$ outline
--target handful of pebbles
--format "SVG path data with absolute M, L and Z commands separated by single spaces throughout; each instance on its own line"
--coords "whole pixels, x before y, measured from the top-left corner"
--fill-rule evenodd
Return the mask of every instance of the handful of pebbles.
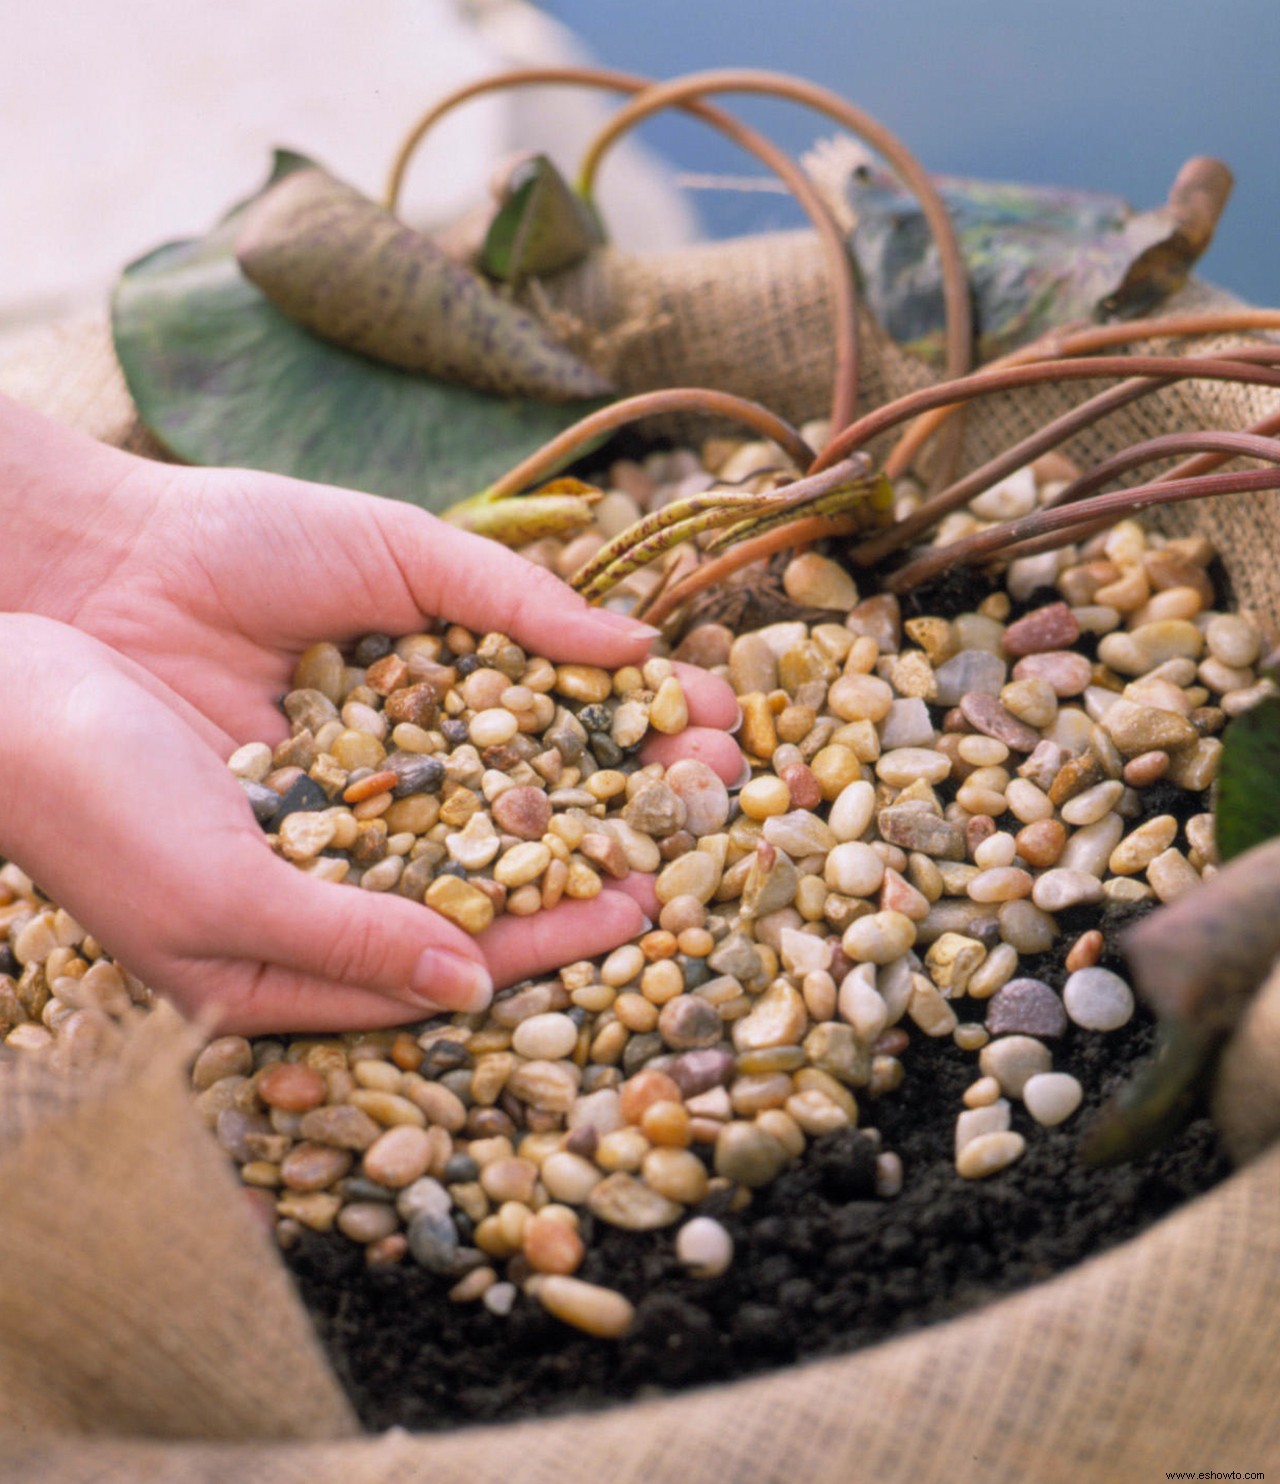
M 238 1168 L 254 1208 L 287 1248 L 308 1228 L 358 1241 L 373 1265 L 413 1260 L 441 1277 L 453 1299 L 508 1313 L 523 1291 L 565 1322 L 602 1338 L 626 1333 L 633 1309 L 622 1293 L 578 1278 L 596 1221 L 638 1232 L 675 1228 L 675 1256 L 691 1273 L 713 1279 L 733 1261 L 732 1239 L 717 1217 L 746 1205 L 815 1139 L 856 1126 L 874 1148 L 875 1194 L 892 1198 L 905 1176 L 866 1118 L 907 1074 L 912 1037 L 948 1038 L 979 1063 L 954 1125 L 957 1175 L 983 1179 L 1017 1162 L 1034 1127 L 1071 1119 L 1083 1095 L 1068 1066 L 1073 1038 L 1120 1028 L 1135 1009 L 1128 984 L 1103 964 L 1104 934 L 1077 911 L 1172 900 L 1214 870 L 1213 815 L 1193 802 L 1215 779 L 1225 719 L 1257 699 L 1260 635 L 1249 617 L 1215 611 L 1206 541 L 1162 539 L 1127 521 L 1080 549 L 1014 561 L 1000 590 L 960 615 L 904 617 L 893 596 L 860 597 L 841 566 L 812 552 L 791 560 L 783 581 L 791 600 L 828 621 L 784 621 L 740 636 L 714 622 L 692 629 L 674 656 L 726 675 L 739 699 L 750 780 L 734 791 L 698 761 L 642 766 L 636 754 L 648 731 L 679 732 L 688 712 L 671 658 L 612 673 L 530 657 L 507 637 L 462 631 L 363 639 L 349 659 L 329 643 L 306 651 L 285 704 L 293 736 L 275 748 L 253 743 L 229 760 L 274 848 L 307 872 L 421 900 L 473 933 L 502 913 L 526 916 L 635 870 L 657 873 L 658 926 L 605 957 L 499 994 L 485 1014 L 443 1016 L 407 1030 L 341 1036 L 213 1040 L 191 1071 L 197 1108 Z M 76 1059 L 100 1052 L 148 995 L 12 865 L 0 868 L 0 1027 L 6 1043 Z M 655 456 L 648 466 L 618 465 L 604 506 L 640 508 L 699 475 L 686 456 Z M 1021 472 L 938 535 L 1044 497 L 1058 472 L 1050 462 Z M 1053 950 L 1062 972 L 1038 978 L 1024 962 Z M 1190 796 L 1177 814 L 1148 808 L 1174 786 Z M 562 554 L 542 544 L 528 554 L 555 564 Z

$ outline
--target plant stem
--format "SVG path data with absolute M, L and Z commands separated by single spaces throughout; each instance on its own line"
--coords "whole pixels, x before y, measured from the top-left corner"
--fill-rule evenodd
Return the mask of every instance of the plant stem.
M 643 417 L 693 411 L 741 422 L 761 436 L 775 441 L 800 469 L 808 468 L 815 457 L 808 444 L 791 425 L 755 401 L 703 388 L 670 388 L 621 399 L 579 420 L 506 473 L 484 492 L 490 500 L 518 495 L 530 484 L 551 474 L 584 445 Z
M 1178 380 L 1195 378 L 1280 387 L 1280 373 L 1248 363 L 1243 352 L 1234 360 L 1223 356 L 1100 356 L 1050 361 L 977 372 L 965 377 L 908 393 L 869 413 L 832 439 L 815 461 L 814 473 L 867 444 L 871 439 L 922 412 L 999 393 L 1052 382 L 1125 377 L 1134 374 Z M 1280 347 L 1269 347 L 1259 353 L 1259 358 L 1280 359 Z
M 733 91 L 765 94 L 802 103 L 835 120 L 879 152 L 918 199 L 938 247 L 946 312 L 946 364 L 948 376 L 961 376 L 972 363 L 972 326 L 967 275 L 949 214 L 929 174 L 911 152 L 878 120 L 829 90 L 802 79 L 759 69 L 720 69 L 691 74 L 655 87 L 623 107 L 592 140 L 580 168 L 579 181 L 584 194 L 588 194 L 602 155 L 621 134 L 650 114 L 694 96 Z M 833 434 L 844 425 L 833 423 Z
M 1201 311 L 1145 318 L 1107 325 L 1064 326 L 987 364 L 986 371 L 1048 359 L 1085 355 L 1147 339 L 1242 333 L 1259 330 L 1280 330 L 1280 309 L 1242 309 L 1225 311 Z M 907 472 L 929 437 L 958 410 L 954 407 L 943 407 L 921 415 L 904 432 L 884 463 L 887 476 L 894 480 Z
M 1219 495 L 1280 488 L 1280 468 L 1205 475 L 1176 481 L 1160 480 L 1140 486 L 1093 497 L 1075 504 L 1039 511 L 1028 517 L 999 525 L 930 551 L 893 574 L 885 583 L 888 590 L 901 593 L 928 581 L 955 565 L 968 565 L 1004 553 L 1010 545 L 1053 533 L 1059 546 L 1071 541 L 1080 526 L 1095 528 L 1138 513 L 1150 507 Z

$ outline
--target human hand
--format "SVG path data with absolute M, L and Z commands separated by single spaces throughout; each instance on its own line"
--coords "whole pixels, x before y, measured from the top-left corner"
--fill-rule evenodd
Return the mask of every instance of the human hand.
M 436 962 L 432 990 L 436 1003 L 483 1000 L 488 968 L 499 985 L 604 951 L 643 929 L 640 903 L 653 912 L 651 882 L 633 877 L 589 903 L 567 903 L 533 918 L 501 920 L 476 941 L 415 903 L 347 891 L 336 905 L 330 887 L 272 858 L 219 760 L 245 740 L 278 741 L 288 730 L 274 702 L 287 686 L 297 654 L 316 637 L 417 629 L 438 609 L 472 628 L 498 628 L 547 656 L 615 666 L 643 657 L 650 635 L 622 618 L 590 609 L 554 578 L 511 554 L 402 505 L 269 476 L 167 468 L 85 444 L 74 459 L 58 437 L 45 448 L 40 478 L 62 479 L 64 496 L 36 507 L 61 525 L 59 561 L 31 582 L 30 564 L 12 563 L 4 574 L 20 601 L 67 620 L 111 646 L 76 649 L 57 623 L 35 633 L 36 647 L 73 656 L 99 712 L 149 718 L 124 747 L 98 748 L 94 765 L 108 786 L 91 800 L 70 789 L 65 817 L 82 820 L 100 870 L 70 872 L 51 845 L 47 819 L 29 821 L 6 848 L 131 967 L 191 1009 L 216 1003 L 223 1025 L 248 1030 L 394 1023 L 431 1011 L 403 999 L 425 941 L 458 957 Z M 733 724 L 737 706 L 724 683 L 682 666 L 693 726 L 680 736 L 654 738 L 642 760 L 700 756 L 731 782 L 742 764 L 737 747 L 720 728 Z M 138 794 L 136 759 L 165 753 L 166 809 L 105 807 Z M 116 859 L 129 860 L 149 889 L 107 902 L 100 900 Z M 188 851 L 157 840 L 157 817 L 186 821 Z M 166 901 L 164 929 L 154 943 L 137 929 L 159 901 Z M 76 731 L 49 731 L 48 754 L 68 762 Z M 67 792 L 75 768 L 54 769 L 44 808 Z M 211 869 L 214 841 L 234 854 L 236 870 Z M 253 891 L 237 893 L 241 878 L 256 881 Z

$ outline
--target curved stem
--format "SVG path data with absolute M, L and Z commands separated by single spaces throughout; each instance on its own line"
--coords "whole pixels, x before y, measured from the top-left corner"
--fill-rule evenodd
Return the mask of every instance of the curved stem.
M 688 499 L 675 501 L 643 517 L 620 532 L 607 542 L 570 577 L 570 585 L 582 594 L 617 561 L 643 546 L 655 537 L 670 533 L 675 527 L 694 517 L 710 511 L 747 512 L 767 497 L 746 493 L 708 491 Z
M 730 115 L 697 97 L 695 88 L 673 105 L 719 130 L 777 174 L 806 213 L 817 232 L 831 282 L 835 323 L 835 372 L 833 382 L 831 417 L 833 427 L 844 427 L 855 416 L 858 385 L 858 298 L 855 274 L 838 225 L 820 193 L 800 167 L 780 148 Z M 447 95 L 417 121 L 397 151 L 384 196 L 388 210 L 395 209 L 410 158 L 431 127 L 455 107 L 487 92 L 514 87 L 551 84 L 588 86 L 629 93 L 643 99 L 661 85 L 645 77 L 607 69 L 568 67 L 518 69 L 467 84 Z
M 827 88 L 783 74 L 757 69 L 720 69 L 691 74 L 654 88 L 621 108 L 592 141 L 580 167 L 579 186 L 588 195 L 602 155 L 623 132 L 654 112 L 692 96 L 731 91 L 757 93 L 790 99 L 822 112 L 871 145 L 884 158 L 917 197 L 939 250 L 946 314 L 947 376 L 960 376 L 971 366 L 972 326 L 967 276 L 950 216 L 928 172 L 903 144 L 877 120 Z
M 1241 309 L 1237 310 L 1191 312 L 1146 318 L 1106 325 L 1064 326 L 987 364 L 984 369 L 993 370 L 1049 358 L 1061 358 L 1088 354 L 1150 338 L 1182 338 L 1213 334 L 1227 334 L 1261 330 L 1280 330 L 1280 309 Z M 943 407 L 921 415 L 902 435 L 886 459 L 885 472 L 892 480 L 906 473 L 929 438 L 953 415 L 955 408 Z
M 552 473 L 584 445 L 605 434 L 645 417 L 692 411 L 741 422 L 760 435 L 777 443 L 799 468 L 807 469 L 815 458 L 808 444 L 791 425 L 758 403 L 727 393 L 701 388 L 669 388 L 622 399 L 582 418 L 514 467 L 484 492 L 490 500 L 518 495 L 529 484 Z
M 1166 434 L 1141 441 L 1108 457 L 1068 484 L 1045 509 L 1053 509 L 1082 502 L 1117 476 L 1145 463 L 1182 454 L 1214 453 L 1227 457 L 1246 457 L 1280 463 L 1280 442 L 1251 432 L 1214 429 Z M 1158 482 L 1181 482 L 1192 475 L 1181 474 L 1171 479 L 1175 471 L 1171 471 Z
M 991 485 L 1093 423 L 1102 416 L 1170 384 L 1169 379 L 1133 378 L 1090 398 L 1022 440 L 927 501 L 888 530 L 878 533 L 855 548 L 850 557 L 858 566 L 870 566 L 924 532 L 944 515 L 964 504 Z
M 953 543 L 932 550 L 892 575 L 886 583 L 887 590 L 899 593 L 926 582 L 955 565 L 967 565 L 1004 553 L 1009 545 L 1053 534 L 1059 546 L 1069 543 L 1078 527 L 1100 525 L 1102 517 L 1109 523 L 1154 506 L 1219 495 L 1280 488 L 1280 468 L 1200 476 L 1178 481 L 1161 480 L 1038 512 L 1023 519 L 992 527 Z
M 1253 348 L 1232 360 L 1223 356 L 1100 356 L 1051 361 L 984 371 L 907 394 L 865 415 L 830 441 L 815 462 L 813 473 L 858 449 L 875 437 L 922 412 L 995 394 L 1050 382 L 1127 377 L 1133 375 L 1187 379 L 1219 380 L 1280 387 L 1280 374 L 1248 362 L 1280 360 L 1280 345 L 1255 352 Z

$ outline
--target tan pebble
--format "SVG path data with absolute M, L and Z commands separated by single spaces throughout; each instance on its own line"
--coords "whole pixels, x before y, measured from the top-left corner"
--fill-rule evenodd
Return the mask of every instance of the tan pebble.
M 320 1233 L 332 1231 L 342 1206 L 341 1196 L 326 1192 L 290 1192 L 277 1200 L 276 1209 L 278 1216 L 292 1220 Z
M 900 957 L 913 946 L 916 936 L 916 924 L 902 913 L 890 911 L 874 913 L 856 920 L 847 928 L 842 938 L 842 949 L 853 962 L 869 962 L 877 964 L 887 964 Z
M 962 1100 L 967 1108 L 978 1108 L 995 1103 L 1000 1098 L 1000 1084 L 994 1077 L 984 1076 L 973 1083 L 965 1090 Z
M 582 1239 L 574 1227 L 555 1215 L 535 1212 L 524 1224 L 521 1243 L 522 1250 L 534 1271 L 547 1274 L 571 1274 L 580 1267 L 585 1256 L 585 1247 Z
M 982 1179 L 1004 1169 L 1019 1159 L 1025 1151 L 1026 1141 L 1022 1135 L 1011 1131 L 985 1133 L 967 1143 L 956 1157 L 956 1170 L 964 1179 Z
M 674 734 L 683 730 L 688 725 L 689 715 L 687 702 L 679 680 L 673 675 L 663 680 L 658 688 L 649 713 L 649 723 L 654 730 L 663 734 Z
M 370 1178 L 394 1189 L 402 1188 L 425 1175 L 430 1167 L 432 1158 L 432 1144 L 425 1130 L 410 1124 L 402 1124 L 387 1130 L 366 1149 L 363 1156 L 363 1171 Z
M 708 1174 L 701 1158 L 685 1149 L 659 1147 L 652 1150 L 646 1155 L 641 1167 L 641 1173 L 644 1183 L 672 1202 L 687 1205 L 701 1201 L 707 1192 Z
M 771 1183 L 788 1163 L 787 1152 L 776 1138 L 749 1122 L 735 1121 L 723 1126 L 717 1137 L 715 1149 L 715 1167 L 717 1174 L 751 1188 L 757 1188 Z
M 1239 615 L 1219 614 L 1211 618 L 1205 629 L 1206 642 L 1212 656 L 1226 666 L 1242 669 L 1252 666 L 1257 660 L 1260 649 L 1260 637 L 1257 629 L 1249 620 Z
M 1200 792 L 1209 787 L 1217 777 L 1223 750 L 1223 743 L 1218 737 L 1206 737 L 1171 757 L 1167 776 L 1173 783 L 1190 792 Z
M 1105 942 L 1100 931 L 1096 929 L 1090 929 L 1080 935 L 1065 956 L 1064 964 L 1069 973 L 1096 965 L 1100 960 Z
M 1011 1106 L 1005 1098 L 998 1098 L 992 1101 L 967 1109 L 957 1117 L 955 1128 L 955 1152 L 957 1156 L 973 1139 L 993 1133 L 1009 1130 L 1011 1120 Z
M 426 1118 L 422 1110 L 402 1095 L 371 1089 L 357 1089 L 348 1095 L 348 1104 L 361 1110 L 376 1122 L 385 1126 L 411 1125 L 420 1128 L 425 1127 Z
M 299 810 L 289 815 L 280 824 L 279 837 L 282 853 L 291 861 L 299 862 L 312 859 L 330 844 L 336 829 L 335 821 L 326 813 Z
M 1155 857 L 1146 868 L 1147 879 L 1159 900 L 1164 903 L 1174 900 L 1200 885 L 1201 877 L 1181 851 L 1171 847 Z
M 624 1296 L 613 1290 L 564 1275 L 554 1274 L 540 1278 L 534 1293 L 544 1308 L 560 1320 L 597 1338 L 619 1339 L 630 1328 L 634 1318 L 634 1307 Z
M 280 1061 L 265 1068 L 256 1076 L 255 1086 L 258 1097 L 269 1107 L 300 1113 L 319 1107 L 326 1101 L 328 1088 L 324 1078 L 317 1070 L 305 1065 Z
M 586 665 L 566 664 L 556 668 L 556 690 L 571 700 L 594 703 L 606 700 L 612 692 L 612 678 L 608 671 L 600 668 Z
M 654 888 L 659 901 L 665 904 L 678 897 L 692 896 L 702 903 L 709 902 L 720 882 L 722 871 L 713 856 L 701 850 L 689 852 L 668 864 L 658 876 Z
M 1171 846 L 1177 834 L 1177 821 L 1172 815 L 1160 815 L 1146 821 L 1121 840 L 1111 854 L 1108 864 L 1111 871 L 1120 875 L 1131 875 L 1145 870 L 1154 860 Z
M 984 903 L 1002 903 L 1029 896 L 1033 886 L 1032 878 L 1028 872 L 1016 867 L 1001 867 L 982 871 L 968 882 L 968 895 L 972 901 Z
M 927 1035 L 935 1038 L 953 1034 L 959 1021 L 955 1011 L 935 986 L 924 975 L 914 975 L 913 988 L 906 1012 L 914 1024 Z
M 378 1201 L 353 1202 L 343 1206 L 338 1214 L 336 1223 L 339 1230 L 351 1240 L 365 1245 L 385 1239 L 398 1229 L 399 1219 L 393 1205 Z
M 994 1077 L 999 1083 L 1004 1094 L 1019 1099 L 1028 1077 L 1050 1070 L 1051 1054 L 1041 1041 L 1022 1035 L 998 1037 L 981 1050 L 979 1058 L 979 1065 L 984 1075 Z
M 554 1200 L 564 1202 L 572 1206 L 583 1204 L 603 1177 L 600 1171 L 589 1160 L 567 1151 L 560 1151 L 549 1155 L 541 1164 L 540 1176 L 548 1192 Z
M 622 1084 L 619 1094 L 619 1110 L 626 1123 L 638 1124 L 648 1108 L 657 1102 L 668 1101 L 680 1102 L 681 1098 L 679 1086 L 671 1077 L 662 1072 L 644 1068 Z
M 852 578 L 839 564 L 816 553 L 809 552 L 792 559 L 786 567 L 783 578 L 784 589 L 792 601 L 804 607 L 831 609 L 847 613 L 858 601 L 858 593 Z
M 784 1108 L 801 1132 L 810 1137 L 817 1137 L 850 1126 L 854 1121 L 847 1110 L 835 1102 L 822 1091 L 816 1088 L 810 1088 L 792 1094 L 785 1102 Z
M 440 1127 L 448 1132 L 459 1132 L 466 1123 L 466 1105 L 450 1088 L 441 1083 L 423 1080 L 405 1088 L 405 1094 L 424 1114 L 429 1125 Z
M 619 1172 L 607 1176 L 593 1188 L 586 1203 L 589 1210 L 599 1219 L 627 1230 L 640 1231 L 655 1230 L 669 1225 L 680 1217 L 683 1208 L 629 1173 Z
M 895 787 L 904 787 L 920 778 L 931 785 L 945 781 L 951 771 L 951 763 L 948 757 L 931 749 L 910 747 L 903 747 L 883 754 L 875 765 L 876 774 L 883 781 Z
M 495 915 L 494 905 L 484 892 L 452 875 L 438 877 L 427 887 L 424 897 L 425 905 L 447 917 L 468 932 L 474 934 L 481 932 L 492 923 Z
M 205 1046 L 197 1057 L 191 1072 L 192 1086 L 199 1090 L 205 1090 L 224 1077 L 233 1076 L 245 1076 L 253 1070 L 253 1056 L 251 1044 L 244 1037 L 235 1036 L 217 1037 Z
M 482 1299 L 485 1294 L 497 1281 L 497 1274 L 493 1268 L 486 1265 L 474 1269 L 466 1275 L 447 1292 L 450 1301 L 456 1303 L 470 1303 Z
M 1053 1127 L 1067 1120 L 1079 1107 L 1083 1098 L 1083 1090 L 1078 1080 L 1069 1074 L 1058 1072 L 1036 1074 L 1028 1080 L 1023 1091 L 1024 1102 L 1028 1112 L 1041 1125 Z

